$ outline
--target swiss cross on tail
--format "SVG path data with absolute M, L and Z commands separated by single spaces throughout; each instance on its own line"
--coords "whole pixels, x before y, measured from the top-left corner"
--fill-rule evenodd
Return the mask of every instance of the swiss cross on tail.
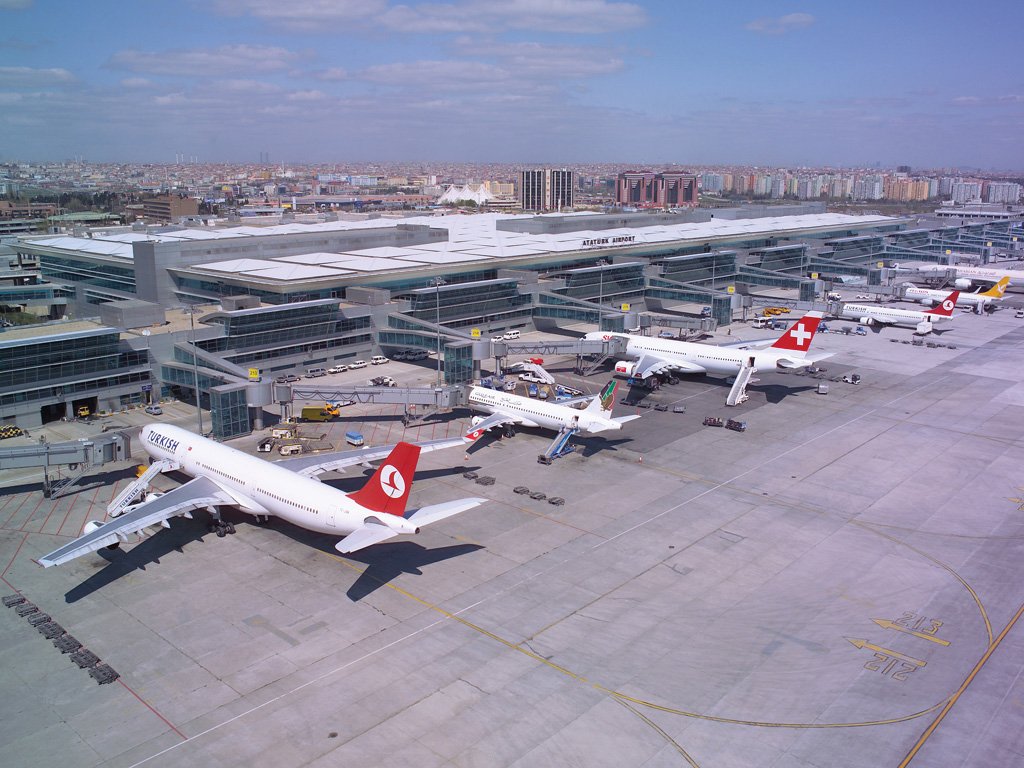
M 402 516 L 405 510 L 420 452 L 419 446 L 407 443 L 398 443 L 364 487 L 355 493 L 350 494 L 349 498 L 368 510 Z
M 953 314 L 954 309 L 959 296 L 959 290 L 955 290 L 936 307 L 927 311 L 925 314 L 949 317 Z
M 807 352 L 823 315 L 819 312 L 809 312 L 801 318 L 795 321 L 791 327 L 772 344 L 771 348 L 803 353 Z

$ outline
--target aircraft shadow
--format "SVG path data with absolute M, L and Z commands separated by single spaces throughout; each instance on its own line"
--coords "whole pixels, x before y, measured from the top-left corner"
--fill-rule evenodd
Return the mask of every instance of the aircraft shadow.
M 350 493 L 363 487 L 368 479 L 372 476 L 376 469 L 363 469 L 357 476 L 351 467 L 350 471 L 341 477 L 327 479 L 322 481 L 325 485 L 329 485 L 345 492 Z M 415 481 L 438 478 L 448 478 L 456 476 L 468 471 L 478 471 L 481 467 L 477 465 L 469 465 L 464 463 L 454 467 L 431 470 L 416 470 Z
M 65 602 L 70 603 L 77 602 L 122 577 L 136 570 L 145 571 L 148 564 L 159 564 L 162 557 L 172 552 L 183 553 L 186 545 L 195 542 L 205 542 L 207 520 L 205 514 L 199 513 L 195 519 L 176 518 L 169 529 L 164 529 L 132 546 L 130 550 L 99 550 L 94 554 L 109 562 L 106 566 L 69 591 L 65 593 Z
M 748 388 L 752 391 L 756 391 L 764 394 L 768 403 L 777 404 L 788 396 L 792 396 L 807 391 L 816 391 L 816 386 L 790 386 L 775 384 L 769 384 L 767 385 L 752 385 Z
M 413 541 L 401 541 L 397 542 L 378 544 L 366 550 L 346 555 L 346 558 L 366 564 L 367 567 L 347 591 L 346 595 L 354 602 L 358 602 L 403 574 L 422 575 L 421 569 L 432 564 L 451 559 L 484 548 L 476 544 L 460 544 L 432 549 L 428 549 Z

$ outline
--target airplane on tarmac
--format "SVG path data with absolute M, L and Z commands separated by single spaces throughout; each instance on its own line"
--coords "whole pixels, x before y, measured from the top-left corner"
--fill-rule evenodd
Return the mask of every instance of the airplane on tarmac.
M 1010 281 L 1009 277 L 1003 276 L 995 285 L 984 292 L 970 293 L 961 292 L 956 302 L 956 306 L 966 306 L 974 308 L 985 308 L 994 302 L 1002 300 Z M 922 288 L 906 283 L 907 288 L 904 297 L 929 306 L 938 305 L 948 295 L 946 291 Z
M 856 320 L 863 325 L 872 326 L 901 326 L 915 328 L 917 333 L 924 334 L 930 333 L 936 325 L 950 321 L 961 291 L 956 290 L 944 297 L 938 307 L 924 311 L 896 309 L 877 305 L 859 304 L 843 304 L 838 317 Z
M 191 517 L 191 511 L 205 507 L 211 511 L 220 536 L 226 525 L 220 521 L 219 507 L 232 506 L 259 518 L 274 515 L 303 528 L 342 537 L 334 547 L 341 553 L 350 553 L 402 534 L 416 534 L 425 526 L 480 505 L 486 498 L 464 498 L 405 511 L 420 452 L 466 444 L 463 438 L 430 441 L 417 445 L 406 443 L 268 462 L 169 424 L 148 425 L 141 430 L 142 446 L 155 461 L 145 474 L 109 505 L 108 511 L 116 517 L 106 522 L 87 521 L 82 536 L 37 560 L 44 567 L 56 566 L 103 547 L 114 548 L 153 525 L 169 527 L 168 519 L 174 516 Z M 317 474 L 383 458 L 383 463 L 362 489 L 349 494 L 314 479 Z M 128 506 L 158 473 L 180 470 L 195 479 L 163 494 L 149 494 L 141 504 Z
M 601 332 L 589 332 L 584 338 L 588 340 L 607 340 L 614 337 L 627 338 L 626 355 L 636 361 L 618 361 L 615 366 L 616 374 L 641 379 L 657 374 L 668 373 L 736 375 L 744 365 L 751 365 L 758 370 L 795 369 L 806 367 L 832 356 L 833 353 L 807 354 L 823 315 L 819 312 L 809 312 L 795 321 L 774 343 L 762 349 L 755 349 L 756 343 L 747 344 L 745 349 L 735 345 L 721 346 L 625 334 Z
M 474 417 L 471 428 L 464 437 L 476 441 L 486 430 L 503 425 L 513 435 L 515 426 L 540 427 L 559 431 L 560 435 L 565 431 L 594 433 L 621 429 L 623 424 L 640 416 L 611 417 L 617 383 L 610 380 L 600 394 L 583 409 L 564 404 L 552 403 L 477 386 L 471 387 L 468 402 L 471 409 L 491 414 L 485 417 Z
M 987 287 L 996 283 L 1005 277 L 1009 279 L 1013 285 L 1019 286 L 1024 285 L 1024 271 L 1001 269 L 989 267 L 977 267 L 962 265 L 940 265 L 930 264 L 904 268 L 920 275 L 944 275 L 950 269 L 956 269 L 957 278 L 954 282 L 954 287 L 963 290 L 981 286 Z M 899 268 L 900 264 L 895 264 L 894 268 Z

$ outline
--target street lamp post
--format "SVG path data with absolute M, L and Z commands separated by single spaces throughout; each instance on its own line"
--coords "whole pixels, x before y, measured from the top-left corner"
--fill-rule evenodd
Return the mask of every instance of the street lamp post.
M 436 345 L 437 357 L 437 387 L 441 387 L 441 371 L 442 367 L 441 348 L 440 304 L 440 287 L 447 283 L 442 277 L 434 277 L 431 282 L 435 288 L 436 304 L 436 323 L 437 341 Z
M 201 393 L 199 385 L 198 360 L 194 322 L 195 306 L 190 304 L 189 312 L 192 342 L 192 350 L 194 381 L 194 387 L 197 409 L 198 433 L 201 437 L 204 432 L 201 404 Z

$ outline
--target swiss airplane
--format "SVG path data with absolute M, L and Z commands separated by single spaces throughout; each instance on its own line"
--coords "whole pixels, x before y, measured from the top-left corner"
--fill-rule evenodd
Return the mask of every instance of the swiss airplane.
M 87 522 L 82 536 L 37 560 L 44 567 L 58 565 L 104 547 L 113 548 L 153 525 L 169 526 L 167 520 L 174 516 L 191 517 L 191 510 L 208 507 L 219 524 L 219 507 L 232 506 L 257 517 L 276 516 L 303 528 L 342 537 L 334 547 L 341 553 L 350 553 L 402 534 L 417 534 L 422 527 L 478 506 L 487 499 L 470 497 L 405 511 L 420 452 L 466 444 L 462 438 L 430 441 L 419 445 L 407 443 L 269 462 L 199 436 L 175 425 L 148 425 L 141 430 L 142 446 L 155 461 L 146 475 L 179 470 L 195 478 L 162 495 L 152 494 L 135 507 L 126 505 L 145 488 L 146 476 L 111 505 L 110 512 L 121 514 L 107 522 Z M 316 474 L 382 458 L 384 462 L 361 490 L 348 494 L 313 478 Z
M 983 292 L 973 293 L 961 293 L 956 301 L 956 306 L 986 307 L 994 302 L 1002 300 L 1010 281 L 1009 277 L 1003 276 L 994 286 Z M 917 302 L 931 306 L 939 304 L 948 294 L 944 291 L 917 287 L 908 283 L 904 296 Z
M 840 318 L 854 319 L 866 326 L 902 326 L 915 328 L 917 333 L 924 334 L 930 333 L 936 325 L 950 321 L 961 291 L 955 290 L 944 298 L 937 307 L 924 311 L 896 309 L 877 305 L 861 304 L 844 304 L 839 314 Z
M 735 375 L 745 363 L 761 371 L 780 369 L 797 369 L 806 367 L 832 356 L 829 352 L 809 356 L 808 351 L 823 315 L 819 312 L 809 312 L 796 321 L 773 343 L 764 349 L 742 348 L 735 346 L 719 346 L 674 340 L 604 332 L 592 332 L 583 337 L 589 340 L 607 340 L 614 337 L 627 339 L 626 354 L 635 361 L 618 361 L 614 367 L 617 374 L 642 379 L 655 374 L 667 373 Z
M 578 408 L 568 405 L 548 402 L 477 386 L 471 389 L 468 400 L 471 409 L 491 414 L 485 418 L 476 417 L 466 435 L 467 439 L 476 440 L 487 430 L 500 426 L 513 429 L 515 425 L 552 429 L 560 432 L 566 430 L 594 433 L 621 429 L 622 424 L 640 417 L 638 416 L 611 417 L 617 383 L 611 380 L 598 395 L 585 408 Z

